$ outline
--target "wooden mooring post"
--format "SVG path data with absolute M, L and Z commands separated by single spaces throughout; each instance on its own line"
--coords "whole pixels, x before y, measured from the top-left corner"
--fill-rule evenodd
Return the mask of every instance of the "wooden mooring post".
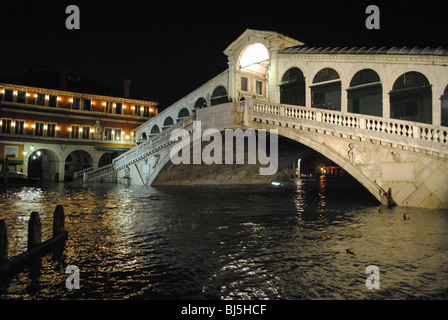
M 68 233 L 65 229 L 65 217 L 63 205 L 57 205 L 53 217 L 53 234 L 51 238 L 43 242 L 42 241 L 42 228 L 40 218 L 38 212 L 32 212 L 30 218 L 28 225 L 28 232 L 27 251 L 11 259 L 8 258 L 8 241 L 6 224 L 4 219 L 0 220 L 0 276 L 20 271 L 21 268 L 25 267 L 34 259 L 42 256 L 61 246 L 68 237 Z

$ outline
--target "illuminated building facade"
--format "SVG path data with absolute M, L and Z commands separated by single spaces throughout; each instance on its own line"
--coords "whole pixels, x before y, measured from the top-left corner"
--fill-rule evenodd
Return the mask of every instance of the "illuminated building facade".
M 10 172 L 22 172 L 30 177 L 38 177 L 45 181 L 70 181 L 80 176 L 84 170 L 90 170 L 110 164 L 115 157 L 136 146 L 135 128 L 157 114 L 157 103 L 149 101 L 120 97 L 51 89 L 10 83 L 0 83 L 0 159 L 8 158 L 8 168 Z M 125 88 L 124 96 L 128 95 L 130 90 Z

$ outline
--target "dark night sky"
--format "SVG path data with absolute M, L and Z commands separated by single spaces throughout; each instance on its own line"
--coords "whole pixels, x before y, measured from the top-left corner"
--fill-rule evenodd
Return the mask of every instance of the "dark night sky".
M 161 110 L 181 98 L 227 68 L 227 60 L 222 51 L 248 28 L 275 31 L 314 46 L 395 46 L 448 47 L 448 5 L 447 1 L 299 1 L 228 1 L 105 1 L 31 1 L 17 0 L 2 3 L 0 15 L 0 77 L 25 73 L 32 64 L 43 64 L 58 70 L 65 68 L 71 72 L 121 89 L 124 77 L 132 79 L 131 94 L 159 102 Z M 381 11 L 381 30 L 367 30 L 365 26 L 366 15 L 365 10 L 368 4 L 377 4 Z M 65 8 L 71 4 L 79 5 L 81 25 L 81 30 L 67 30 L 65 26 L 66 15 Z

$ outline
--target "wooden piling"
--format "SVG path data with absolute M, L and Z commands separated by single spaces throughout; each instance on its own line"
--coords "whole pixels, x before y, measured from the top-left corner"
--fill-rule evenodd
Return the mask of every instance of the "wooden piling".
M 57 205 L 53 216 L 53 237 L 57 236 L 59 234 L 63 233 L 65 230 L 65 220 L 64 209 L 62 205 Z
M 30 219 L 28 225 L 28 242 L 27 249 L 30 250 L 42 243 L 42 228 L 39 213 L 35 211 L 31 213 Z
M 6 224 L 4 219 L 0 220 L 0 263 L 4 262 L 8 260 L 8 241 Z
M 4 274 L 9 274 L 17 272 L 28 265 L 33 259 L 38 258 L 54 250 L 62 245 L 68 237 L 68 233 L 65 229 L 65 219 L 63 207 L 62 205 L 58 205 L 55 210 L 53 217 L 53 236 L 49 239 L 43 242 L 42 241 L 42 227 L 38 212 L 32 212 L 30 218 L 28 225 L 28 244 L 27 251 L 11 259 L 8 259 L 8 245 L 6 224 L 4 220 L 0 220 L 0 276 Z

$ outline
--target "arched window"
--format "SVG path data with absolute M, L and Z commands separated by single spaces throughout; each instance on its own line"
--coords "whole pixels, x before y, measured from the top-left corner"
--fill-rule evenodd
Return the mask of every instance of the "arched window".
M 168 116 L 169 117 L 165 118 L 163 125 L 163 128 L 166 128 L 173 125 L 174 123 L 174 121 L 172 117 Z
M 141 136 L 141 140 L 147 140 L 147 137 L 146 132 L 142 132 Z
M 207 107 L 207 103 L 205 99 L 201 97 L 200 98 L 199 97 L 195 103 L 194 108 L 197 109 Z
M 187 108 L 183 108 L 179 111 L 178 116 L 178 120 L 180 120 L 186 118 L 190 115 L 189 110 Z
M 304 106 L 306 101 L 305 98 L 305 80 L 304 76 L 302 72 L 299 68 L 294 67 L 287 70 L 284 74 L 281 80 L 280 87 L 280 103 L 293 105 Z
M 247 47 L 242 53 L 240 60 L 240 69 L 246 71 L 250 71 L 256 73 L 260 75 L 266 75 L 268 70 L 268 66 L 269 54 L 268 50 L 263 44 L 259 43 L 254 43 Z
M 448 85 L 447 85 L 442 96 L 441 97 L 441 125 L 444 126 L 448 127 Z
M 355 74 L 350 83 L 350 87 L 347 89 L 348 107 L 348 112 L 377 116 L 382 116 L 382 86 L 379 75 L 374 71 L 370 69 L 363 69 Z
M 211 99 L 211 106 L 216 105 L 231 102 L 231 100 L 228 96 L 226 88 L 222 86 L 218 86 L 213 92 Z
M 427 123 L 432 123 L 432 88 L 427 78 L 421 73 L 412 71 L 402 75 L 396 80 L 390 93 L 390 118 Z
M 160 133 L 160 129 L 158 125 L 154 125 L 151 130 L 150 135 L 152 136 L 157 134 Z
M 341 111 L 341 85 L 340 78 L 337 72 L 333 69 L 329 68 L 321 69 L 315 76 L 311 88 L 311 92 L 312 108 L 320 108 Z

